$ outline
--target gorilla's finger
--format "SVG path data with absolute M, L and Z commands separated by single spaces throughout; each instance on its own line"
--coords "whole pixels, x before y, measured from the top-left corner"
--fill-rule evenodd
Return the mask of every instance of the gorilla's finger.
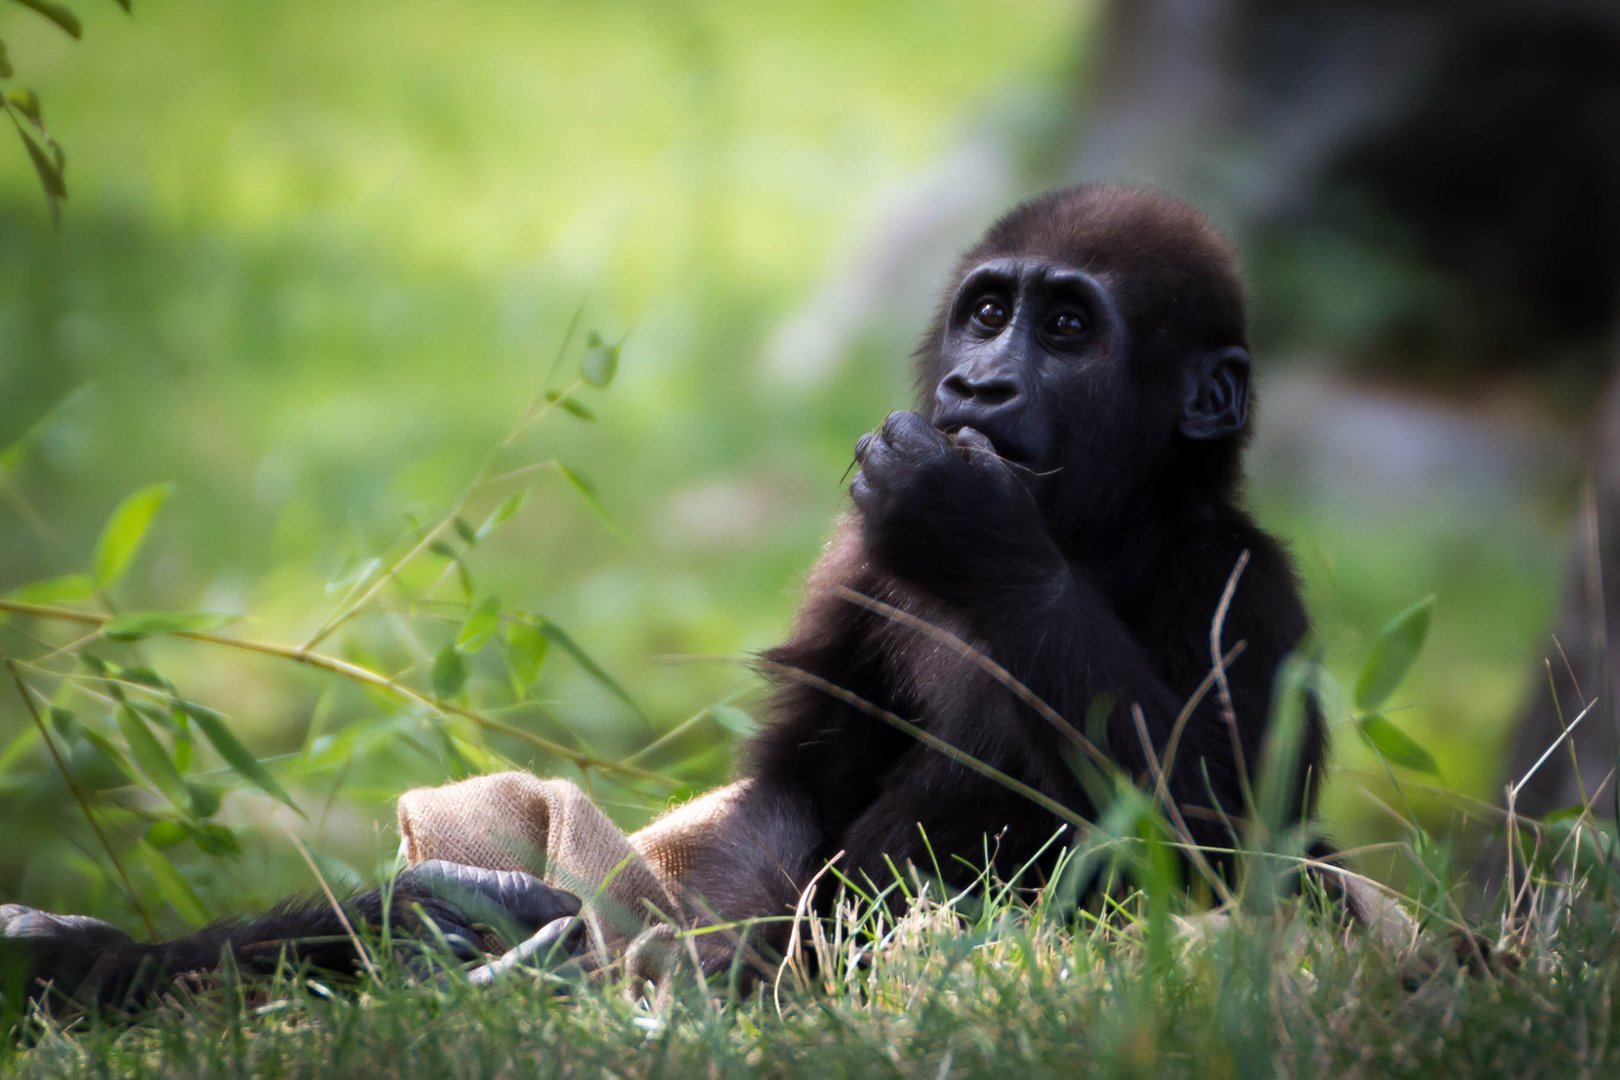
M 901 411 L 890 414 L 885 422 L 884 431 L 885 438 L 892 444 L 905 444 L 909 446 L 923 446 L 931 444 L 942 444 L 945 440 L 944 435 L 923 417 L 914 411 Z
M 868 449 L 875 437 L 875 433 L 869 432 L 860 436 L 855 445 L 854 454 L 855 461 L 858 463 L 862 461 Z
M 487 984 L 519 966 L 540 964 L 548 966 L 580 955 L 586 944 L 584 920 L 576 918 L 564 918 L 548 923 L 533 935 L 500 957 L 470 972 L 468 976 L 470 981 L 478 985 Z
M 480 960 L 487 956 L 483 943 L 484 938 L 474 927 L 447 913 L 443 905 L 435 904 L 431 907 L 424 905 L 421 910 L 426 920 L 455 958 L 464 963 Z
M 999 460 L 999 455 L 993 443 L 986 435 L 972 427 L 962 427 L 956 432 L 954 440 L 957 447 L 967 452 L 969 457 L 986 457 Z
M 74 939 L 88 946 L 99 947 L 132 942 L 130 935 L 113 925 L 97 918 L 77 915 L 60 915 L 17 904 L 0 904 L 0 938 L 19 939 Z
M 399 885 L 418 895 L 434 896 L 454 904 L 471 920 L 495 923 L 502 919 L 516 923 L 528 930 L 578 913 L 581 904 L 578 898 L 522 871 L 500 871 L 431 859 L 410 868 L 400 875 Z
M 874 494 L 870 483 L 863 468 L 852 481 L 849 489 L 852 500 L 858 508 L 863 510 L 867 509 Z

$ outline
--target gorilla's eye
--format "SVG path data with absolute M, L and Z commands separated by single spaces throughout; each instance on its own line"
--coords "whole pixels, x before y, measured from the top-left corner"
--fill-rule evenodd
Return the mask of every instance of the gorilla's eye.
M 1059 338 L 1072 339 L 1084 335 L 1088 327 L 1086 320 L 1081 314 L 1070 311 L 1061 313 L 1054 317 L 1050 323 L 1049 332 L 1054 336 Z
M 1008 321 L 1008 315 L 1005 307 L 997 300 L 986 298 L 978 303 L 972 315 L 973 322 L 980 327 L 989 330 L 999 330 L 1005 327 Z

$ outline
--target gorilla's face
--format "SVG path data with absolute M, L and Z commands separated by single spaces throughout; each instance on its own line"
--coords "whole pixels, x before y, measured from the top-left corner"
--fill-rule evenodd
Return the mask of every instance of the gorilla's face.
M 1174 372 L 1135 354 L 1123 314 L 1108 282 L 1077 267 L 1037 256 L 991 258 L 966 272 L 944 311 L 931 422 L 950 435 L 970 428 L 984 435 L 1035 495 L 1050 521 L 1081 522 L 1113 505 L 1139 478 L 1156 474 L 1176 429 L 1183 395 L 1172 385 Z

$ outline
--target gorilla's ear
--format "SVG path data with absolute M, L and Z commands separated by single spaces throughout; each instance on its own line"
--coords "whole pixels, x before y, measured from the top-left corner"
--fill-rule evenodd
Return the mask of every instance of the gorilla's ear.
M 1184 436 L 1197 440 L 1210 440 L 1236 434 L 1244 428 L 1247 419 L 1250 358 L 1246 350 L 1239 347 L 1230 347 L 1202 355 L 1191 362 L 1186 373 L 1183 409 L 1179 427 Z

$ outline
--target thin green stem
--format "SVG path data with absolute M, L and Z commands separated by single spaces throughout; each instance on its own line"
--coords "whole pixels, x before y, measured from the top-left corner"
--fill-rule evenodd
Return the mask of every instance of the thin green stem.
M 547 753 L 570 762 L 582 770 L 596 770 L 671 785 L 675 782 L 659 773 L 578 751 L 544 737 L 495 719 L 470 708 L 427 696 L 391 678 L 350 662 L 300 646 L 290 646 L 199 631 L 177 632 L 172 636 L 292 661 L 336 674 L 355 682 L 378 688 L 400 699 L 443 716 L 453 715 L 465 719 L 486 730 L 498 732 L 527 743 Z M 101 627 L 111 616 L 0 598 L 0 612 Z
M 157 937 L 157 928 L 138 895 L 109 838 L 94 815 L 88 798 L 73 778 L 60 751 L 51 737 L 32 695 L 12 658 L 7 656 L 4 661 L 16 689 L 37 728 L 57 768 L 114 869 L 131 903 L 152 936 Z

